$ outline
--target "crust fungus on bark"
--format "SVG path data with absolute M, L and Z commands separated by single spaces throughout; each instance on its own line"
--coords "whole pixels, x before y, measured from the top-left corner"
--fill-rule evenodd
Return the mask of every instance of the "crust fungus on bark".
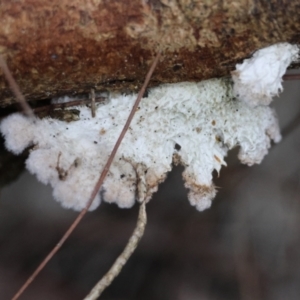
M 50 2 L 41 0 L 21 0 L 17 2 L 2 0 L 0 6 L 0 49 L 27 100 L 40 100 L 68 94 L 88 93 L 92 87 L 97 90 L 138 90 L 155 53 L 160 49 L 164 51 L 164 56 L 152 79 L 151 85 L 165 82 L 198 81 L 209 78 L 224 76 L 232 70 L 235 64 L 256 50 L 274 43 L 283 42 L 300 43 L 300 3 L 296 0 L 239 0 L 205 0 L 201 1 L 185 0 L 92 0 L 86 1 L 54 0 Z M 5 107 L 15 102 L 2 73 L 0 79 L 0 107 Z

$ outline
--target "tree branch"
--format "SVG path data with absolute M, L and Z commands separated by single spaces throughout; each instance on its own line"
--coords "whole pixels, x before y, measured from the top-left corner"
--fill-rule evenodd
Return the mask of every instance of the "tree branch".
M 158 50 L 163 49 L 166 58 L 160 64 L 149 86 L 165 82 L 195 81 L 227 75 L 233 70 L 235 64 L 258 49 L 279 42 L 300 43 L 300 4 L 298 0 L 262 0 L 258 1 L 240 0 L 213 0 L 209 2 L 181 0 L 115 0 L 107 1 L 55 0 L 51 1 L 35 0 L 22 0 L 18 1 L 2 0 L 0 8 L 0 50 L 27 100 L 38 100 L 76 93 L 89 93 L 92 88 L 96 91 L 105 90 L 139 90 L 142 84 L 142 79 Z M 0 108 L 15 102 L 2 75 L 0 78 Z

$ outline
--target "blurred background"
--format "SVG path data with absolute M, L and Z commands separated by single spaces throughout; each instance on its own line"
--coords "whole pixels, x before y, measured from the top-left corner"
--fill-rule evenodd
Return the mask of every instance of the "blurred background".
M 242 165 L 237 158 L 238 149 L 232 150 L 227 158 L 228 167 L 222 169 L 220 176 L 214 180 L 219 189 L 218 194 L 209 210 L 201 212 L 190 206 L 181 176 L 182 168 L 176 166 L 147 206 L 148 220 L 145 235 L 137 249 L 119 276 L 103 294 L 101 299 L 136 299 L 177 300 L 186 299 L 221 300 L 300 299 L 300 90 L 300 81 L 285 81 L 284 91 L 273 104 L 277 111 L 283 136 L 282 142 L 273 146 L 261 165 L 250 167 Z M 24 171 L 15 181 L 1 188 L 0 201 L 0 299 L 10 299 L 57 242 L 77 215 L 74 211 L 63 209 L 52 197 L 50 188 L 41 184 L 31 175 Z M 109 268 L 124 247 L 135 226 L 138 212 L 138 205 L 128 211 L 103 202 L 96 211 L 88 214 L 66 243 L 20 299 L 26 300 L 31 299 L 57 300 L 82 299 Z

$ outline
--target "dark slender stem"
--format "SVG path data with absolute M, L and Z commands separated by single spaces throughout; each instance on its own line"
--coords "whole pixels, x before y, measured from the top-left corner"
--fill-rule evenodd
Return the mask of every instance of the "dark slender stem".
M 90 93 L 91 99 L 91 114 L 93 118 L 96 116 L 96 112 L 95 99 L 95 93 L 94 89 L 91 89 L 91 95 Z
M 286 74 L 283 76 L 283 80 L 300 80 L 300 74 Z
M 33 109 L 35 113 L 37 113 L 49 110 L 56 109 L 60 108 L 63 109 L 68 107 L 77 106 L 88 104 L 90 103 L 90 99 L 82 99 L 78 100 L 75 100 L 64 103 L 56 103 L 43 106 L 39 107 Z M 105 99 L 105 97 L 99 97 L 95 98 L 95 103 L 103 102 Z
M 31 108 L 27 102 L 25 98 L 21 92 L 19 87 L 15 80 L 14 79 L 5 61 L 2 56 L 1 54 L 0 57 L 0 67 L 2 70 L 9 84 L 11 89 L 15 96 L 17 100 L 21 106 L 23 110 L 26 115 L 33 118 L 34 116 L 34 114 Z
M 17 293 L 13 296 L 12 300 L 17 300 L 37 276 L 40 272 L 61 247 L 80 222 L 87 212 L 90 207 L 102 184 L 107 174 L 112 163 L 116 153 L 129 127 L 135 113 L 144 94 L 153 73 L 161 55 L 159 51 L 148 72 L 143 85 L 138 95 L 134 105 L 119 137 L 98 180 L 88 201 L 86 206 L 80 213 L 63 236 L 55 247 L 51 251 L 24 284 Z

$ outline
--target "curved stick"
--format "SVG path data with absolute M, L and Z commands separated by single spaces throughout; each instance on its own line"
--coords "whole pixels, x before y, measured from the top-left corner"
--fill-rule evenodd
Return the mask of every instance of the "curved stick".
M 80 213 L 63 236 L 55 247 L 51 251 L 24 284 L 17 293 L 13 296 L 12 300 L 17 300 L 45 266 L 48 262 L 55 254 L 60 248 L 77 226 L 78 224 L 85 215 L 90 207 L 102 184 L 107 174 L 112 163 L 116 153 L 130 125 L 132 119 L 144 94 L 152 75 L 159 60 L 162 54 L 159 51 L 149 70 L 146 77 L 143 85 L 138 95 L 134 105 L 132 109 L 121 133 L 101 174 L 88 201 L 86 206 Z
M 123 267 L 125 265 L 137 246 L 144 233 L 147 220 L 147 216 L 145 207 L 146 205 L 144 200 L 140 205 L 140 206 L 137 224 L 125 248 L 116 260 L 112 266 L 109 270 L 94 287 L 90 292 L 83 300 L 94 300 L 98 298 L 102 293 L 112 282 L 119 274 Z

